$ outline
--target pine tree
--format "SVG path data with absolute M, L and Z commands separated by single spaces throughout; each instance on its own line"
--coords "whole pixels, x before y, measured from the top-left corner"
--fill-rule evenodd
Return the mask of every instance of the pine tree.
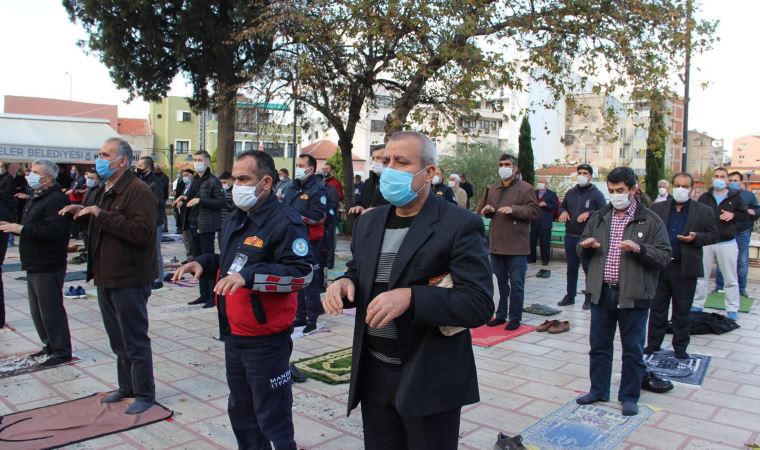
M 531 129 L 527 115 L 524 116 L 520 127 L 518 140 L 519 144 L 518 161 L 519 169 L 523 180 L 533 185 L 535 180 L 534 158 L 533 154 L 531 133 Z
M 658 196 L 658 181 L 664 178 L 665 173 L 664 166 L 665 145 L 668 134 L 664 121 L 663 108 L 663 103 L 661 98 L 657 96 L 650 101 L 650 120 L 647 139 L 646 166 L 645 184 L 646 192 L 652 200 Z

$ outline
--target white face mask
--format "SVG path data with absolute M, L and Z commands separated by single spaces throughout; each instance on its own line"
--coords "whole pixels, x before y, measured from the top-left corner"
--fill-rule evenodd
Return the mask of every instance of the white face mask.
M 546 184 L 544 183 L 537 183 L 536 186 L 538 190 L 545 190 L 546 188 Z
M 587 176 L 583 175 L 578 175 L 577 178 L 577 182 L 578 186 L 582 187 L 586 186 L 589 182 L 589 178 Z
M 306 168 L 297 167 L 295 171 L 295 178 L 298 180 L 303 181 L 307 178 L 306 169 Z
M 370 171 L 371 171 L 377 175 L 380 175 L 382 172 L 384 167 L 382 163 L 372 161 L 370 165 Z
M 664 197 L 667 195 L 667 188 L 659 188 L 658 190 L 659 196 Z
M 432 180 L 432 184 L 435 185 L 436 185 L 440 184 L 441 180 L 441 177 L 437 175 L 435 175 Z
M 672 193 L 674 200 L 678 203 L 684 203 L 689 200 L 690 195 L 689 197 L 690 190 L 685 188 L 680 187 L 677 187 L 673 188 L 673 195 Z
M 192 178 L 190 177 L 182 177 L 182 179 L 186 187 L 192 183 Z
M 501 179 L 504 180 L 511 178 L 513 174 L 513 169 L 510 167 L 500 167 L 498 171 L 498 173 Z
M 627 208 L 630 204 L 629 193 L 621 193 L 619 194 L 609 194 L 610 202 L 615 209 L 619 210 L 623 210 Z
M 206 169 L 207 167 L 205 162 L 196 162 L 194 163 L 194 167 L 195 171 L 199 174 L 202 174 Z
M 449 181 L 448 184 L 449 187 L 452 188 L 452 189 L 456 187 L 456 182 L 454 181 Z
M 222 183 L 223 188 L 224 190 L 228 190 L 230 186 L 229 185 L 228 183 Z
M 245 211 L 247 211 L 254 207 L 260 197 L 255 194 L 256 189 L 263 180 L 262 180 L 254 186 L 238 185 L 233 185 L 232 192 L 233 203 L 239 208 Z

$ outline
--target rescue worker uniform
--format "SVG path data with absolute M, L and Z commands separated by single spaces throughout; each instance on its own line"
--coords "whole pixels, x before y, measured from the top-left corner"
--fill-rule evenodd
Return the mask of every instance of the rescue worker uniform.
M 296 450 L 292 417 L 292 394 L 289 361 L 292 349 L 291 333 L 298 302 L 298 292 L 311 282 L 313 257 L 309 249 L 306 226 L 296 212 L 279 203 L 275 195 L 271 193 L 250 214 L 238 208 L 230 213 L 222 228 L 221 255 L 206 254 L 196 258 L 205 273 L 217 274 L 217 279 L 238 272 L 245 281 L 245 286 L 225 296 L 216 295 L 221 337 L 225 344 L 225 365 L 230 393 L 228 407 L 230 421 L 240 449 L 271 449 L 270 440 L 277 450 Z
M 319 245 L 325 233 L 325 225 L 328 207 L 328 200 L 325 188 L 313 174 L 304 181 L 296 180 L 289 186 L 285 194 L 284 204 L 296 210 L 301 216 L 303 223 L 307 225 L 309 246 L 311 254 L 318 258 L 319 252 Z M 323 269 L 319 262 L 315 260 L 314 275 L 308 287 L 298 293 L 298 310 L 296 316 L 296 326 L 316 324 L 318 316 L 324 312 L 321 302 L 320 295 L 323 289 Z
M 452 189 L 448 185 L 443 183 L 439 183 L 439 184 L 431 186 L 432 191 L 435 195 L 439 196 L 453 204 L 457 205 L 456 197 Z

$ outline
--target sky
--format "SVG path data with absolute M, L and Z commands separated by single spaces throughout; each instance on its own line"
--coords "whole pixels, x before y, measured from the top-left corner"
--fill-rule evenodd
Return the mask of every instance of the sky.
M 147 118 L 148 104 L 138 99 L 126 105 L 128 94 L 115 88 L 104 65 L 93 55 L 86 55 L 75 43 L 86 35 L 79 26 L 70 22 L 60 0 L 1 0 L 0 5 L 0 75 L 0 96 L 9 95 L 31 96 L 64 99 L 95 103 L 118 104 L 120 117 Z M 760 28 L 757 23 L 760 12 L 760 0 L 702 0 L 701 17 L 720 20 L 717 33 L 720 39 L 709 53 L 693 57 L 689 128 L 699 130 L 725 142 L 725 147 L 730 150 L 733 139 L 750 134 L 760 134 L 760 90 L 757 85 L 760 72 L 760 58 L 751 50 L 760 40 Z M 178 77 L 173 83 L 170 95 L 186 96 L 191 92 L 190 87 Z

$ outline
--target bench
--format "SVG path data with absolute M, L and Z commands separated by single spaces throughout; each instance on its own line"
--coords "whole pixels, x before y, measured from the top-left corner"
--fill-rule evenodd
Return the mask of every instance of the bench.
M 566 228 L 565 223 L 553 222 L 552 225 L 550 243 L 550 248 L 559 247 L 564 249 L 564 242 L 566 234 Z M 550 257 L 552 256 L 550 253 Z M 550 251 L 551 254 L 551 248 Z

